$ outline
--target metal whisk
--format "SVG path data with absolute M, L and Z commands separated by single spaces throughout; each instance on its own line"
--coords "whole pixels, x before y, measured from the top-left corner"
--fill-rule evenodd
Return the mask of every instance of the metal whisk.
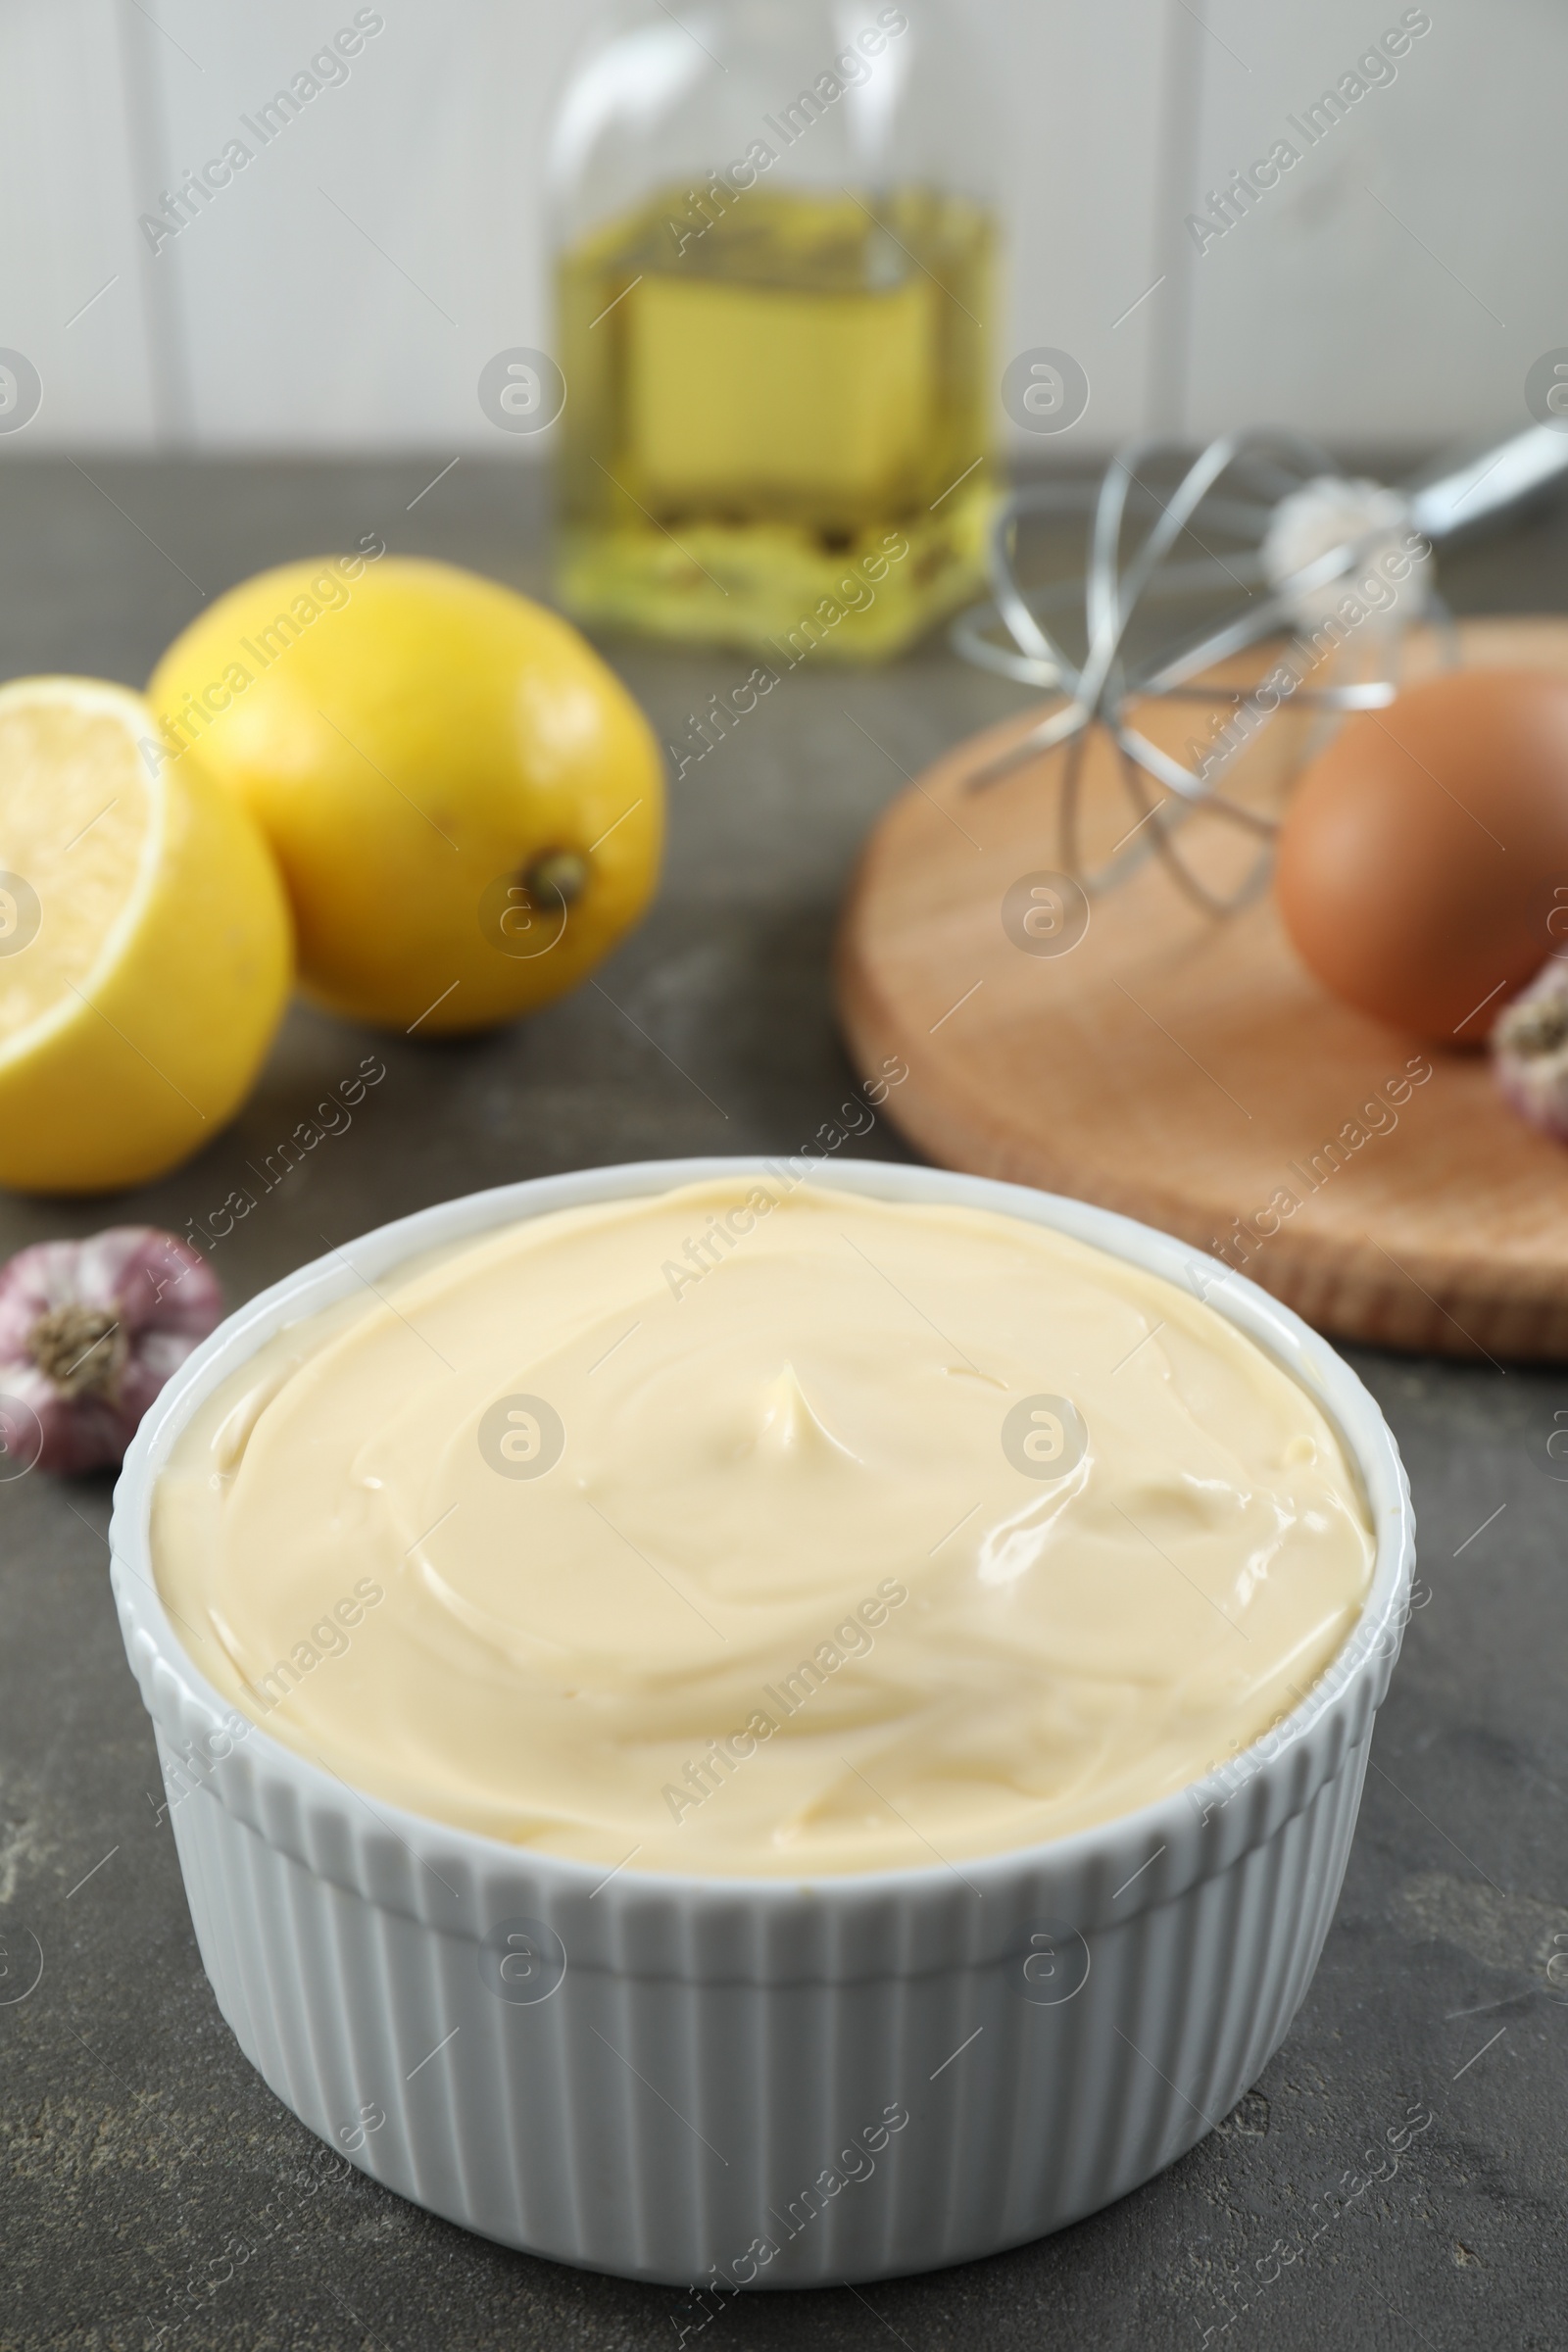
M 1145 478 L 1152 462 L 1177 446 L 1152 437 L 1132 444 L 1111 462 L 1099 485 L 1033 486 L 1013 493 L 997 515 L 988 554 L 992 598 L 954 621 L 955 650 L 976 664 L 1065 698 L 1016 744 L 966 778 L 966 790 L 983 791 L 1047 752 L 1065 747 L 1056 789 L 1060 862 L 1091 895 L 1113 889 L 1152 856 L 1159 856 L 1177 886 L 1209 912 L 1233 912 L 1266 885 L 1279 818 L 1216 788 L 1238 756 L 1287 704 L 1327 716 L 1387 706 L 1397 692 L 1400 640 L 1409 620 L 1431 617 L 1446 663 L 1458 661 L 1452 618 L 1425 576 L 1412 572 L 1370 640 L 1384 675 L 1291 685 L 1266 702 L 1267 678 L 1247 689 L 1199 682 L 1207 669 L 1265 638 L 1295 628 L 1302 678 L 1321 662 L 1336 587 L 1409 532 L 1433 544 L 1498 513 L 1568 469 L 1568 435 L 1538 425 L 1429 481 L 1400 490 L 1345 480 L 1326 451 L 1295 432 L 1260 430 L 1217 437 L 1164 492 Z M 1026 593 L 1015 574 L 1018 526 L 1025 516 L 1092 513 L 1082 595 L 1088 651 L 1074 662 L 1042 617 L 1079 593 L 1075 582 Z M 1100 725 L 1115 744 L 1134 827 L 1098 872 L 1087 872 L 1080 840 L 1081 776 L 1088 731 Z M 1131 707 L 1153 698 L 1194 702 L 1232 712 L 1234 740 L 1194 768 L 1157 746 L 1128 716 Z M 1249 601 L 1216 625 L 1139 662 L 1128 655 L 1128 633 L 1143 604 L 1212 596 L 1229 582 Z M 1178 836 L 1200 810 L 1256 837 L 1259 851 L 1236 888 L 1219 892 L 1193 866 Z M 1143 542 L 1124 560 L 1123 543 L 1134 509 L 1152 514 Z M 1222 556 L 1203 545 L 1204 530 L 1242 542 Z M 1198 542 L 1199 557 L 1168 561 L 1184 533 Z

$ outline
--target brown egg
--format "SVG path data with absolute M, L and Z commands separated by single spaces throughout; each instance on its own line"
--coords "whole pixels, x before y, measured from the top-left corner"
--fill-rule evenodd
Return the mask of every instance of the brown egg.
M 1568 681 L 1527 670 L 1480 669 L 1449 674 L 1410 687 L 1387 710 L 1355 715 L 1302 776 L 1282 827 L 1274 889 L 1286 929 L 1304 962 L 1334 995 L 1387 1024 L 1446 1046 L 1481 1045 L 1500 1008 L 1553 955 L 1568 952 Z

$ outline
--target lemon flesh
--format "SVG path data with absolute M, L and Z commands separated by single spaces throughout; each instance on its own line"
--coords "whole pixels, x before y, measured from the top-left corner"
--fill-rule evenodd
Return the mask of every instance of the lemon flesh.
M 168 651 L 148 689 L 168 746 L 194 745 L 203 763 L 259 821 L 280 862 L 295 914 L 302 983 L 330 1010 L 423 1036 L 482 1028 L 539 1006 L 578 983 L 642 912 L 656 884 L 663 822 L 662 762 L 648 722 L 619 681 L 569 624 L 505 587 L 443 564 L 384 557 L 328 559 L 267 572 L 219 598 Z
M 33 678 L 0 687 L 0 1183 L 26 1191 L 94 1194 L 161 1175 L 216 1135 L 248 1092 L 285 1004 L 292 975 L 288 906 L 268 849 L 251 820 L 201 773 L 195 759 L 166 760 L 144 699 L 118 686 L 76 678 Z

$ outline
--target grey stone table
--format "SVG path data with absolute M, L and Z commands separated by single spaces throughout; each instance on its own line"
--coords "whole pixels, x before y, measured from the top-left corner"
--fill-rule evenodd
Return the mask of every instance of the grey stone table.
M 704 2347 L 1079 2347 L 1564 2346 L 1568 2333 L 1568 1985 L 1554 1996 L 1545 1963 L 1568 1923 L 1568 1492 L 1544 1475 L 1552 1412 L 1568 1403 L 1568 1373 L 1434 1364 L 1358 1354 L 1406 1453 L 1421 1526 L 1421 1597 L 1380 1727 L 1345 1892 L 1315 1982 L 1279 2056 L 1216 2132 L 1138 2194 L 1052 2239 L 956 2271 L 872 2287 L 737 2299 L 703 2329 Z M 26 1476 L 0 1487 L 0 2346 L 453 2348 L 677 2346 L 679 2295 L 532 2261 L 464 2233 L 353 2175 L 322 2180 L 317 2144 L 251 2072 L 218 2014 L 199 1963 L 161 1796 L 151 1732 L 123 1659 L 106 1574 L 109 1482 Z M 599 979 L 533 1021 L 470 1043 L 379 1040 L 296 1008 L 240 1121 L 188 1167 L 135 1195 L 95 1203 L 0 1202 L 0 1249 L 130 1218 L 178 1229 L 219 1203 L 373 1043 L 389 1078 L 237 1231 L 216 1261 L 232 1302 L 368 1226 L 482 1184 L 652 1154 L 798 1149 L 843 1098 L 852 1075 L 835 1038 L 825 967 L 836 905 L 859 837 L 907 771 L 1021 699 L 932 647 L 880 673 L 802 665 L 674 788 L 671 849 L 659 906 Z M 541 510 L 531 474 L 466 459 L 416 504 L 439 460 L 347 467 L 30 461 L 8 454 L 0 474 L 5 675 L 67 668 L 136 682 L 203 599 L 261 566 L 381 531 L 395 551 L 436 553 L 540 591 Z M 1446 582 L 1463 610 L 1568 607 L 1568 523 L 1549 512 L 1450 564 Z M 751 666 L 737 656 L 612 649 L 665 739 Z M 1434 2119 L 1384 2180 L 1362 2158 L 1417 2100 Z M 903 1157 L 898 1136 L 879 1125 L 860 1148 Z

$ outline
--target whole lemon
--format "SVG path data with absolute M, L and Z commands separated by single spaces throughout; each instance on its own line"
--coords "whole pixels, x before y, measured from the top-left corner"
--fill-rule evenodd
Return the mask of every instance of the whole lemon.
M 196 754 L 161 760 L 152 712 L 144 699 L 120 686 L 80 677 L 21 678 L 0 689 L 0 1184 L 36 1192 L 82 1194 L 116 1190 L 165 1173 L 214 1138 L 249 1092 L 285 1006 L 292 979 L 289 913 L 273 858 L 248 814 L 203 773 Z
M 572 626 L 505 586 L 434 561 L 353 555 L 274 568 L 228 591 L 183 632 L 159 662 L 148 691 L 170 752 L 195 745 L 204 767 L 247 806 L 275 850 L 294 909 L 301 978 L 314 998 L 341 1014 L 423 1034 L 480 1029 L 543 1004 L 582 980 L 644 910 L 657 880 L 664 814 L 658 745 L 640 709 Z

